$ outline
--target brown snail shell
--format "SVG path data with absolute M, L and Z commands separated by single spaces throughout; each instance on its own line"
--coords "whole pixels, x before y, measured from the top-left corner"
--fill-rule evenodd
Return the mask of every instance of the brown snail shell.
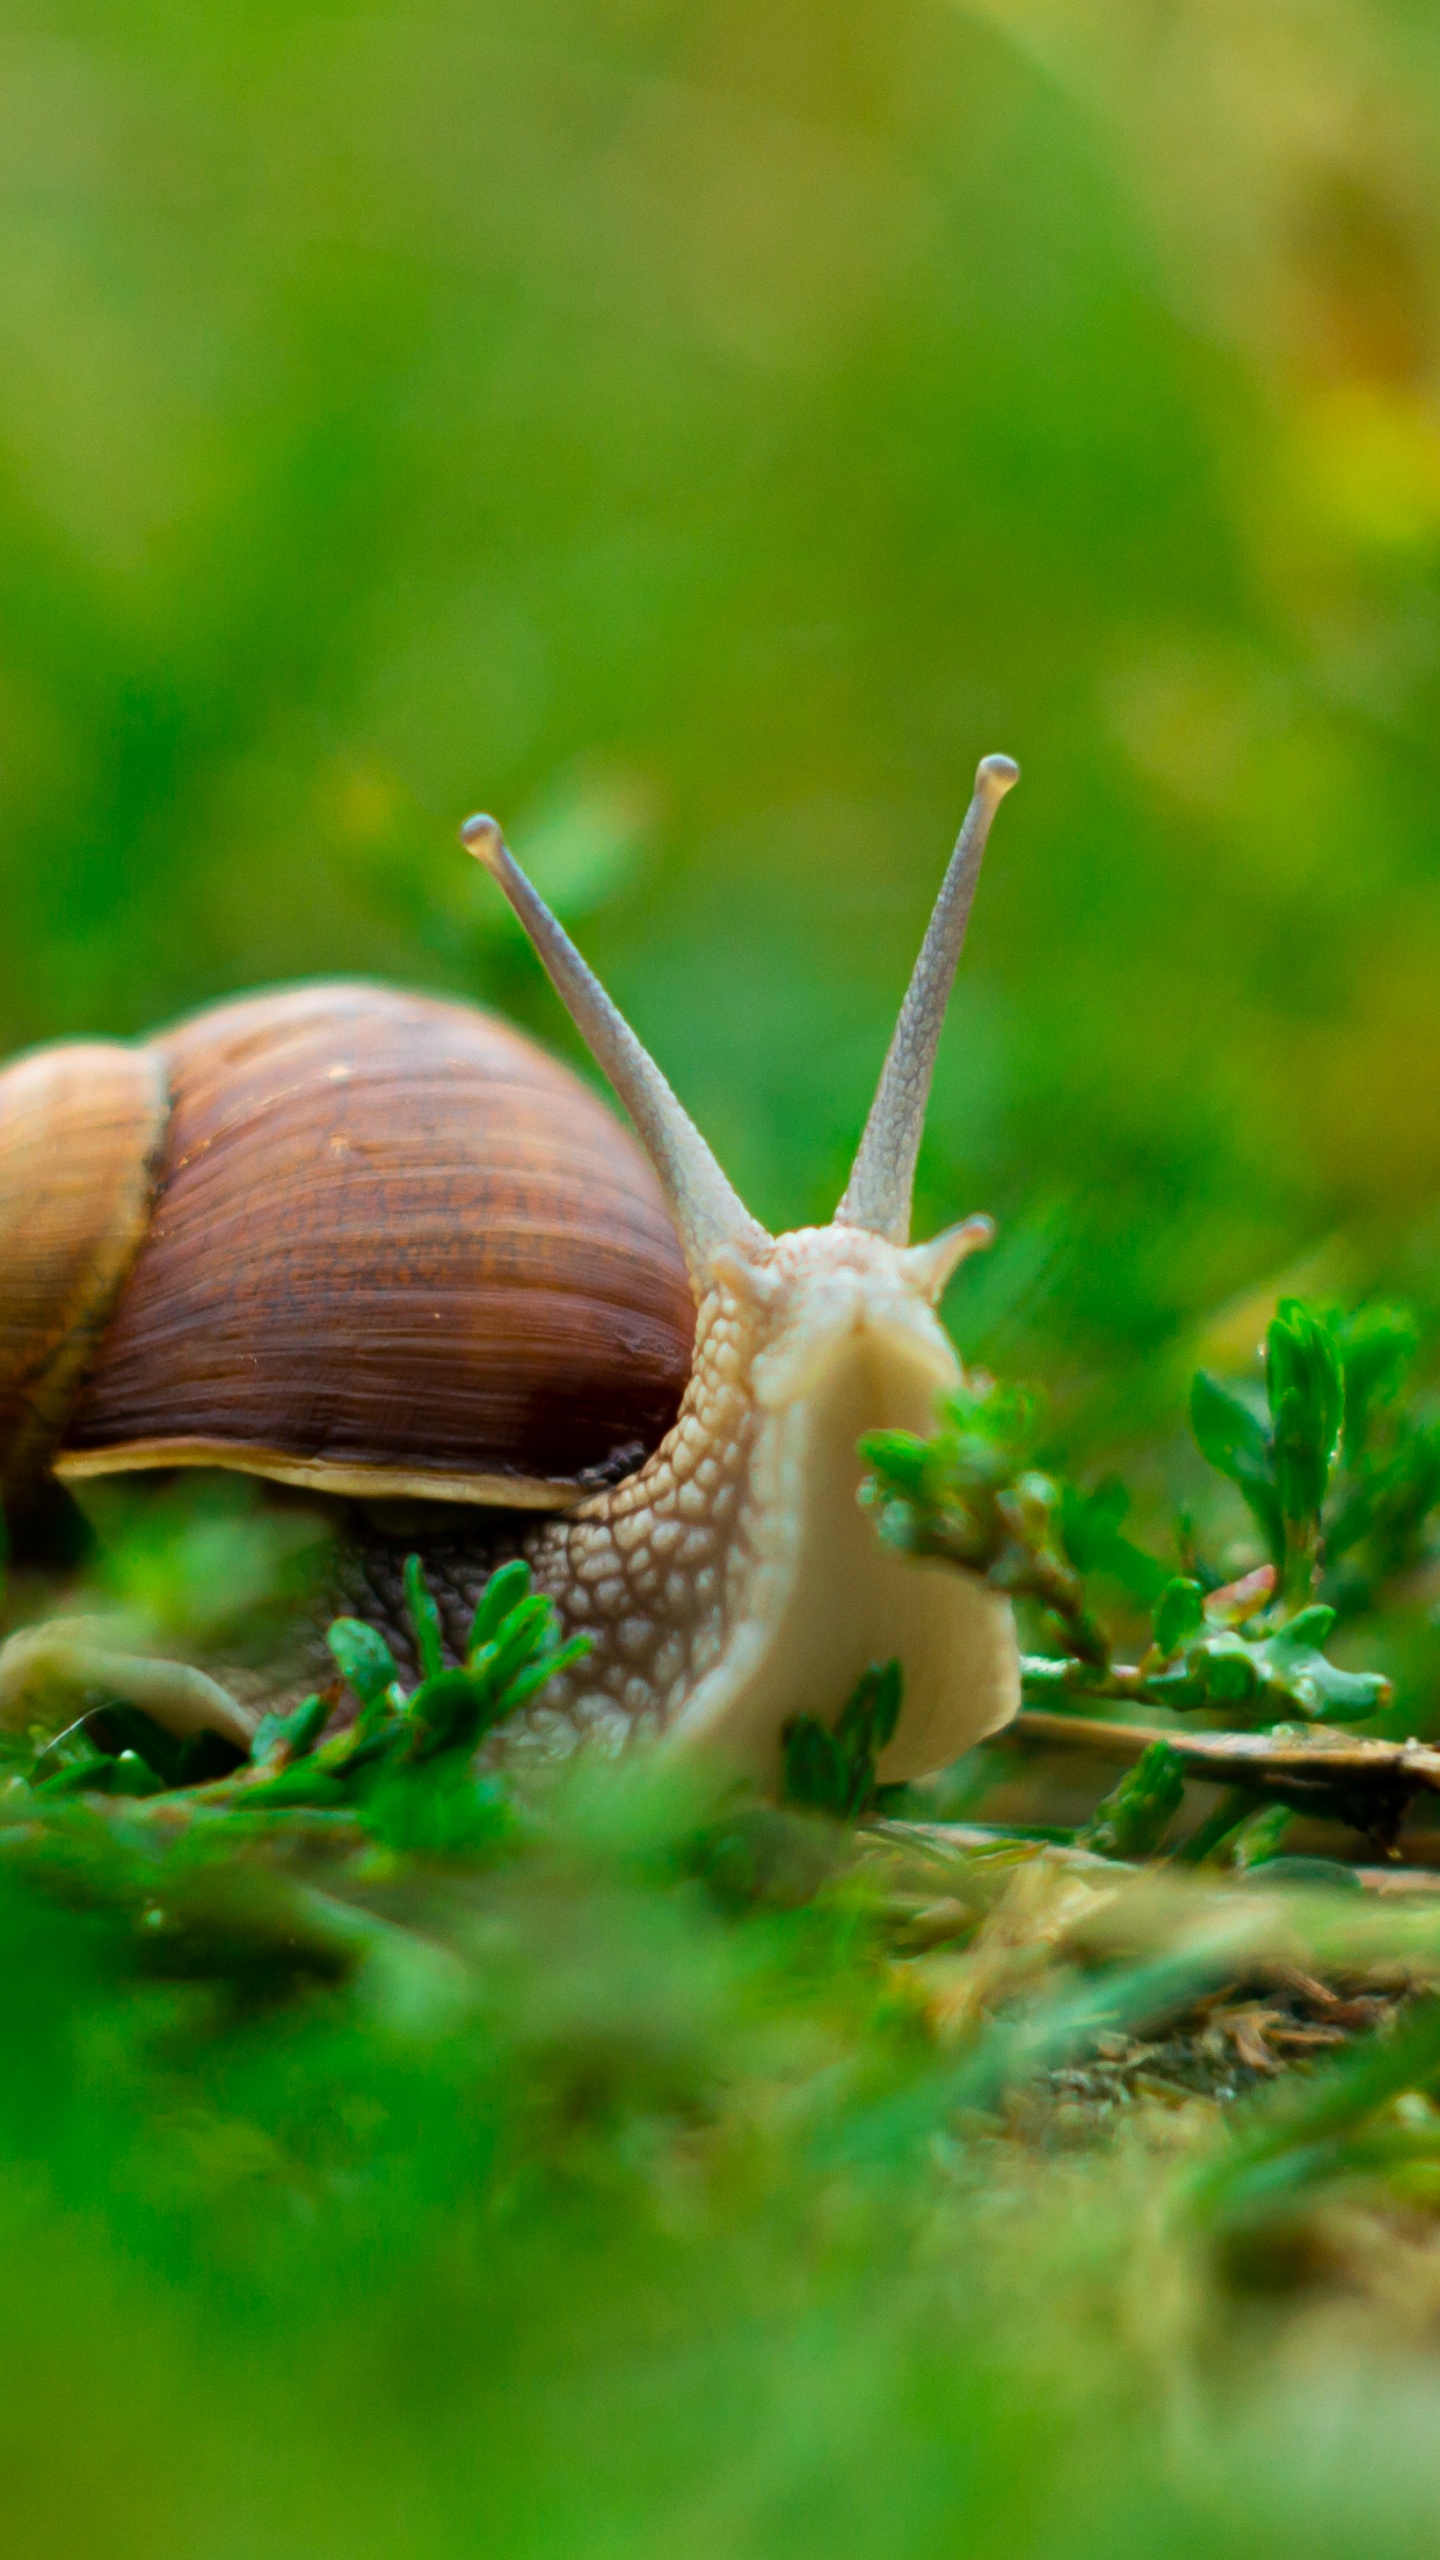
M 169 1109 L 163 1061 L 145 1049 L 97 1041 L 53 1046 L 17 1060 L 0 1075 L 0 1484 L 10 1502 L 23 1506 L 37 1488 L 146 1230 Z
M 143 1047 L 73 1045 L 17 1062 L 0 1077 L 0 1462 L 7 1496 L 50 1457 L 62 1481 L 137 1468 L 214 1464 L 342 1495 L 405 1495 L 542 1509 L 559 1507 L 654 1448 L 673 1419 L 689 1369 L 695 1310 L 683 1259 L 656 1179 L 640 1147 L 585 1084 L 513 1028 L 474 1008 L 361 984 L 318 984 L 212 1007 Z

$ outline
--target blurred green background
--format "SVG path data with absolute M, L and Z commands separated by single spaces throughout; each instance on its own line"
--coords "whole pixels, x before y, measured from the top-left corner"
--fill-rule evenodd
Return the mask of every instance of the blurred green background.
M 355 969 L 497 1001 L 574 1054 L 568 1027 L 454 829 L 477 804 L 498 811 L 762 1217 L 793 1224 L 833 1207 L 978 755 L 1006 749 L 1026 771 L 997 828 L 943 1059 L 922 1179 L 921 1230 L 983 1205 L 1003 1232 L 952 1302 L 965 1348 L 1047 1378 L 1087 1465 L 1180 1424 L 1192 1361 L 1243 1362 L 1276 1292 L 1403 1291 L 1440 1320 L 1440 152 L 1440 14 L 1404 0 L 370 0 L 0 0 L 0 1050 L 69 1031 L 132 1031 L 256 981 Z M 1372 2246 L 1382 2345 L 1341 2300 L 1300 2338 L 1258 2306 L 1221 2319 L 1192 2215 L 1138 2145 L 1053 2161 L 955 2129 L 938 2058 L 849 1906 L 724 1928 L 674 1877 L 665 1825 L 584 1804 L 543 1865 L 460 1886 L 453 1934 L 480 1989 L 455 2028 L 428 1929 L 379 1931 L 358 1993 L 223 1987 L 227 1912 L 148 1979 L 143 1877 L 109 1908 L 81 1853 L 49 1905 L 0 1875 L 0 2441 L 14 2547 L 127 2555 L 714 2555 L 1429 2555 L 1436 2533 L 1434 2220 L 1404 2265 Z
M 1397 1285 L 1435 1300 L 1440 1083 L 1432 1069 L 1440 923 L 1437 23 L 1417 6 L 1288 0 L 993 0 L 586 0 L 321 8 L 261 0 L 6 1 L 0 53 L 0 1026 L 6 1048 L 69 1030 L 136 1030 L 217 993 L 295 974 L 360 970 L 500 1001 L 563 1044 L 559 1012 L 453 835 L 473 805 L 501 813 L 762 1216 L 791 1224 L 832 1208 L 978 753 L 1011 750 L 1027 776 L 998 828 L 943 1062 L 921 1191 L 924 1222 L 990 1207 L 1003 1240 L 954 1301 L 965 1345 L 1079 1388 L 1159 1359 L 1167 1407 L 1196 1344 L 1276 1285 Z

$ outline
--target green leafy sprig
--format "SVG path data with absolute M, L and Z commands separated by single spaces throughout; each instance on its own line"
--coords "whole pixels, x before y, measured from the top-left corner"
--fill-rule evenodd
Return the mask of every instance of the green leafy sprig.
M 350 1727 L 324 1740 L 323 1694 L 303 1702 L 289 1717 L 262 1724 L 253 1749 L 259 1772 L 249 1802 L 354 1806 L 373 1830 L 395 1847 L 465 1847 L 500 1816 L 503 1799 L 497 1779 L 477 1779 L 470 1764 L 488 1734 L 531 1702 L 548 1683 L 590 1649 L 585 1636 L 561 1642 L 554 1602 L 531 1591 L 528 1565 L 518 1559 L 492 1574 L 474 1615 L 461 1665 L 445 1665 L 439 1612 L 417 1556 L 409 1557 L 404 1568 L 405 1589 L 422 1677 L 407 1695 L 393 1654 L 379 1631 L 361 1620 L 339 1618 L 327 1637 L 343 1681 L 359 1700 L 360 1713 Z
M 877 1764 L 897 1729 L 903 1696 L 903 1676 L 900 1663 L 894 1659 L 870 1666 L 858 1682 L 833 1729 L 808 1714 L 793 1715 L 782 1729 L 782 1800 L 790 1806 L 852 1820 L 875 1807 L 878 1786 Z
M 1204 1372 L 1196 1379 L 1191 1414 L 1202 1453 L 1243 1492 L 1272 1549 L 1272 1562 L 1232 1582 L 1194 1572 L 1174 1576 L 1121 1532 L 1128 1502 L 1113 1482 L 1088 1496 L 1042 1472 L 1032 1462 L 1042 1411 L 1035 1398 L 978 1376 L 944 1407 L 940 1429 L 928 1440 L 897 1432 L 870 1435 L 860 1446 L 871 1472 L 863 1495 L 885 1540 L 908 1553 L 942 1557 L 1040 1605 L 1061 1649 L 1025 1658 L 1026 1695 L 1039 1705 L 1114 1701 L 1184 1712 L 1215 1712 L 1258 1729 L 1286 1720 L 1355 1722 L 1371 1717 L 1390 1702 L 1391 1686 L 1381 1674 L 1342 1671 L 1325 1654 L 1339 1612 L 1309 1596 L 1325 1546 L 1325 1499 L 1348 1408 L 1345 1356 L 1334 1330 L 1298 1301 L 1286 1301 L 1268 1332 L 1266 1417 Z M 1150 1609 L 1151 1639 L 1137 1664 L 1118 1664 L 1086 1580 L 1095 1571 L 1110 1575 Z M 1373 1405 L 1389 1374 L 1379 1353 L 1394 1337 L 1375 1326 L 1356 1335 L 1356 1395 Z M 1374 1492 L 1392 1480 L 1393 1464 L 1378 1472 Z M 1407 1442 L 1407 1479 L 1416 1480 L 1413 1450 Z
M 928 1440 L 900 1430 L 869 1434 L 859 1442 L 860 1454 L 870 1471 L 861 1495 L 886 1543 L 910 1555 L 940 1558 L 979 1574 L 1010 1595 L 1033 1599 L 1059 1623 L 1072 1656 L 1102 1669 L 1109 1661 L 1108 1639 L 1087 1603 L 1083 1580 L 1067 1550 L 1063 1527 L 1064 1490 L 1031 1462 L 1044 1425 L 1044 1403 L 1036 1391 L 997 1383 L 979 1371 L 943 1405 L 941 1428 Z
M 1401 1396 L 1417 1337 L 1412 1319 L 1391 1307 L 1334 1314 L 1284 1300 L 1266 1334 L 1263 1401 L 1204 1373 L 1195 1380 L 1190 1415 L 1201 1454 L 1242 1493 L 1268 1549 L 1268 1562 L 1228 1582 L 1181 1541 L 1187 1569 L 1176 1575 L 1124 1534 L 1128 1497 L 1114 1479 L 1088 1494 L 1037 1466 L 1044 1412 L 1037 1396 L 976 1375 L 946 1406 L 931 1438 L 887 1431 L 860 1443 L 870 1471 L 863 1494 L 883 1538 L 905 1553 L 942 1558 L 1033 1604 L 1051 1648 L 1022 1661 L 1025 1704 L 1087 1718 L 1116 1707 L 1207 1718 L 1261 1733 L 1287 1726 L 1364 1724 L 1393 1702 L 1385 1675 L 1336 1666 L 1327 1650 L 1357 1573 L 1366 1593 L 1422 1559 L 1440 1492 L 1440 1426 Z M 1147 1756 L 1113 1791 L 1080 1841 L 1119 1856 L 1119 1839 L 1158 1841 L 1177 1805 L 1178 1768 Z M 1103 1575 L 1149 1614 L 1150 1638 L 1135 1661 L 1117 1661 L 1090 1580 Z M 1241 1788 L 1207 1828 L 1207 1849 L 1245 1828 L 1262 1800 Z
M 146 1796 L 204 1786 L 209 1808 L 225 1802 L 252 1814 L 298 1809 L 350 1813 L 391 1846 L 442 1850 L 476 1846 L 507 1819 L 499 1780 L 476 1775 L 472 1763 L 487 1734 L 531 1702 L 550 1681 L 589 1650 L 588 1637 L 561 1642 L 554 1602 L 531 1590 L 528 1565 L 518 1559 L 492 1574 L 476 1610 L 461 1664 L 445 1665 L 439 1612 L 417 1555 L 404 1568 L 405 1591 L 422 1677 L 407 1693 L 391 1648 L 377 1628 L 354 1618 L 336 1619 L 326 1637 L 339 1676 L 286 1714 L 262 1718 L 246 1765 L 236 1769 L 234 1752 L 205 1735 L 181 1743 L 137 1709 L 113 1706 L 91 1713 L 48 1748 L 32 1773 L 38 1794 Z M 355 1720 L 328 1734 L 348 1688 L 359 1705 Z
M 1209 1462 L 1236 1484 L 1261 1529 L 1287 1596 L 1298 1601 L 1312 1595 L 1324 1550 L 1324 1506 L 1345 1417 L 1345 1378 L 1339 1345 L 1324 1319 L 1296 1299 L 1286 1299 L 1268 1329 L 1265 1350 L 1266 1415 L 1262 1417 L 1244 1396 L 1203 1370 L 1192 1387 L 1191 1420 L 1197 1443 Z
M 1396 1581 L 1425 1557 L 1430 1519 L 1440 1501 L 1440 1420 L 1404 1393 L 1418 1345 L 1418 1329 L 1410 1310 L 1381 1303 L 1326 1313 L 1286 1299 L 1266 1333 L 1264 1411 L 1243 1391 L 1202 1371 L 1193 1383 L 1191 1417 L 1196 1439 L 1209 1463 L 1236 1485 L 1251 1511 L 1293 1606 L 1322 1595 L 1349 1614 L 1373 1607 Z

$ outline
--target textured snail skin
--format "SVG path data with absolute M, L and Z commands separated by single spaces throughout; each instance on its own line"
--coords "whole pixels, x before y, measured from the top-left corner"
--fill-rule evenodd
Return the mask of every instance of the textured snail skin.
M 728 1255 L 700 1307 L 692 1375 L 675 1426 L 636 1475 L 570 1513 L 515 1530 L 484 1551 L 453 1532 L 422 1550 L 455 1652 L 488 1573 L 505 1553 L 525 1554 L 538 1586 L 554 1596 L 567 1633 L 588 1636 L 591 1655 L 494 1741 L 499 1754 L 561 1754 L 587 1738 L 617 1748 L 640 1736 L 710 1747 L 736 1768 L 772 1781 L 785 1718 L 804 1709 L 829 1718 L 868 1663 L 898 1657 L 905 1671 L 905 1718 L 881 1769 L 887 1781 L 936 1768 L 1006 1722 L 1019 1703 L 1018 1660 L 1010 1605 L 975 1577 L 887 1552 L 859 1505 L 858 1435 L 876 1427 L 929 1428 L 936 1394 L 959 1383 L 957 1357 L 929 1307 L 928 1290 L 947 1269 L 868 1234 L 838 1226 L 786 1234 L 754 1256 Z M 403 1642 L 397 1546 L 389 1568 L 372 1558 L 368 1585 L 349 1599 Z
M 881 1771 L 887 1781 L 937 1768 L 1006 1722 L 1019 1704 L 1018 1660 L 1010 1605 L 977 1578 L 887 1551 L 859 1504 L 858 1436 L 869 1428 L 930 1428 L 937 1392 L 960 1383 L 957 1358 L 894 1246 L 840 1226 L 784 1235 L 752 1262 L 735 1259 L 702 1304 L 692 1375 L 677 1423 L 646 1467 L 616 1490 L 538 1531 L 529 1548 L 537 1582 L 554 1592 L 568 1630 L 590 1634 L 595 1651 L 531 1716 L 537 1742 L 567 1721 L 582 1730 L 668 1732 L 677 1743 L 709 1745 L 765 1781 L 777 1774 L 781 1725 L 798 1710 L 830 1718 L 868 1664 L 897 1656 L 905 1672 L 905 1719 Z

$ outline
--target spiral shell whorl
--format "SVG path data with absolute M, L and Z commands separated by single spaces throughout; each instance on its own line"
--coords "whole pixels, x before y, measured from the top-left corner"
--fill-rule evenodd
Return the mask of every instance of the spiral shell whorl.
M 29 1053 L 0 1072 L 0 1487 L 7 1512 L 18 1517 L 38 1488 L 148 1226 L 169 1111 L 164 1063 L 153 1051 L 116 1042 L 69 1042 Z

